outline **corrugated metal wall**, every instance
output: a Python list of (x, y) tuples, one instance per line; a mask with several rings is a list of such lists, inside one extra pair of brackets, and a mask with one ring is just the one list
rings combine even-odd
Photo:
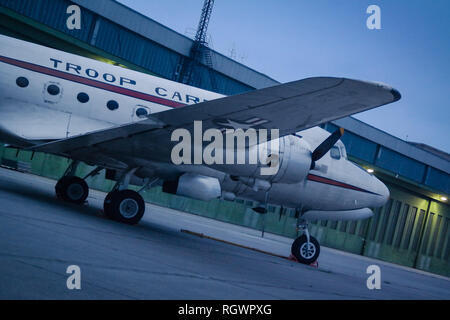
[(83, 41), (88, 41), (94, 18), (94, 14), (86, 10), (82, 15), (82, 28), (79, 30), (69, 30), (66, 26), (66, 21), (68, 16), (66, 13), (67, 7), (72, 4), (70, 1), (62, 0), (19, 0), (21, 1), (13, 0), (0, 0), (0, 5), (1, 5), (39, 22), (65, 33), (73, 37)]
[(138, 35), (130, 32), (112, 22), (99, 17), (97, 22), (98, 26), (98, 30), (96, 34), (95, 40), (91, 41), (91, 44), (105, 51), (141, 66), (162, 77), (171, 79), (176, 68), (180, 60), (180, 55), (153, 42), (149, 41)]
[(450, 180), (448, 176), (449, 175), (444, 172), (439, 170), (431, 167), (430, 166), (425, 180), (425, 184), (431, 187), (436, 189), (445, 191), (448, 194), (450, 194)]
[(425, 165), (415, 160), (411, 159), (385, 147), (380, 147), (375, 163), (376, 166), (386, 169), (392, 172), (397, 173), (402, 176), (410, 179), (419, 183), (423, 182), (425, 170)]
[(377, 144), (364, 138), (352, 133), (347, 131), (344, 135), (341, 140), (345, 145), (348, 153), (360, 159), (368, 162), (372, 162), (375, 158), (377, 151)]

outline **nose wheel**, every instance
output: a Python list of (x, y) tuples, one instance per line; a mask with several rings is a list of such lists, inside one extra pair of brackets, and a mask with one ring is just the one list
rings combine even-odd
[(298, 228), (303, 231), (302, 235), (295, 239), (291, 247), (291, 251), (292, 255), (296, 258), (298, 262), (309, 265), (315, 263), (320, 253), (320, 246), (318, 241), (314, 237), (310, 236), (308, 228), (308, 222), (301, 217), (302, 210), (298, 210), (297, 222)]
[(314, 237), (310, 236), (308, 241), (306, 234), (296, 238), (291, 247), (291, 252), (294, 257), (301, 263), (307, 264), (311, 264), (316, 261), (320, 253), (320, 246), (318, 242)]

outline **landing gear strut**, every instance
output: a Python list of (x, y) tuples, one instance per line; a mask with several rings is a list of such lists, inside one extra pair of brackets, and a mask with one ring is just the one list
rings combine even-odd
[(304, 234), (298, 237), (293, 243), (291, 247), (291, 252), (294, 257), (301, 263), (310, 264), (314, 263), (317, 259), (320, 253), (320, 246), (317, 240), (313, 237), (309, 235), (308, 226), (306, 220), (300, 220), (298, 227), (303, 230)]
[(145, 210), (145, 203), (141, 195), (135, 191), (127, 189), (131, 177), (138, 168), (134, 168), (124, 173), (124, 174), (114, 187), (111, 192), (108, 193), (104, 201), (104, 212), (107, 217), (113, 220), (132, 225), (139, 222), (144, 214)]

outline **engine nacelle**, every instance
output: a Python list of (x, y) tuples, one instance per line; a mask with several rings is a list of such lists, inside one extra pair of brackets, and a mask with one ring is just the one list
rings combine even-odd
[[(258, 178), (276, 183), (297, 183), (303, 181), (307, 176), (309, 172), (311, 164), (311, 153), (309, 144), (303, 139), (299, 137), (291, 135), (289, 135), (280, 139), (278, 156), (272, 156), (271, 161), (278, 161), (278, 171), (273, 175), (259, 175)], [(267, 154), (271, 155), (270, 148)], [(270, 166), (275, 166), (272, 162)]]
[[(247, 184), (242, 178), (253, 178), (267, 181), (273, 183), (297, 183), (303, 181), (307, 176), (311, 166), (311, 149), (308, 143), (302, 138), (293, 135), (289, 135), (278, 139), (279, 149), (278, 154), (273, 147), (273, 142), (265, 143), (258, 146), (254, 146), (249, 149), (247, 159), (252, 155), (254, 159), (258, 158), (258, 164), (253, 164), (213, 165), (214, 168), (238, 178), (235, 179)], [(272, 168), (268, 170), (270, 165)], [(258, 148), (260, 151), (258, 155)]]
[(219, 180), (217, 178), (206, 176), (190, 173), (185, 173), (178, 178), (178, 180), (172, 181), (165, 181), (163, 184), (163, 192), (184, 196), (191, 198), (200, 200), (207, 201), (221, 197), (221, 188)]

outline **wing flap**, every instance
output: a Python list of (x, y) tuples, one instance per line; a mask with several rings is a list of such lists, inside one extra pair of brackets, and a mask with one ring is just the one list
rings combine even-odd
[(59, 154), (65, 154), (70, 151), (73, 152), (77, 150), (97, 146), (97, 144), (116, 140), (129, 139), (136, 134), (141, 134), (156, 129), (161, 128), (165, 125), (158, 120), (155, 120), (150, 118), (145, 120), (133, 123), (92, 132), (63, 139), (38, 145), (28, 148), (28, 150)]

